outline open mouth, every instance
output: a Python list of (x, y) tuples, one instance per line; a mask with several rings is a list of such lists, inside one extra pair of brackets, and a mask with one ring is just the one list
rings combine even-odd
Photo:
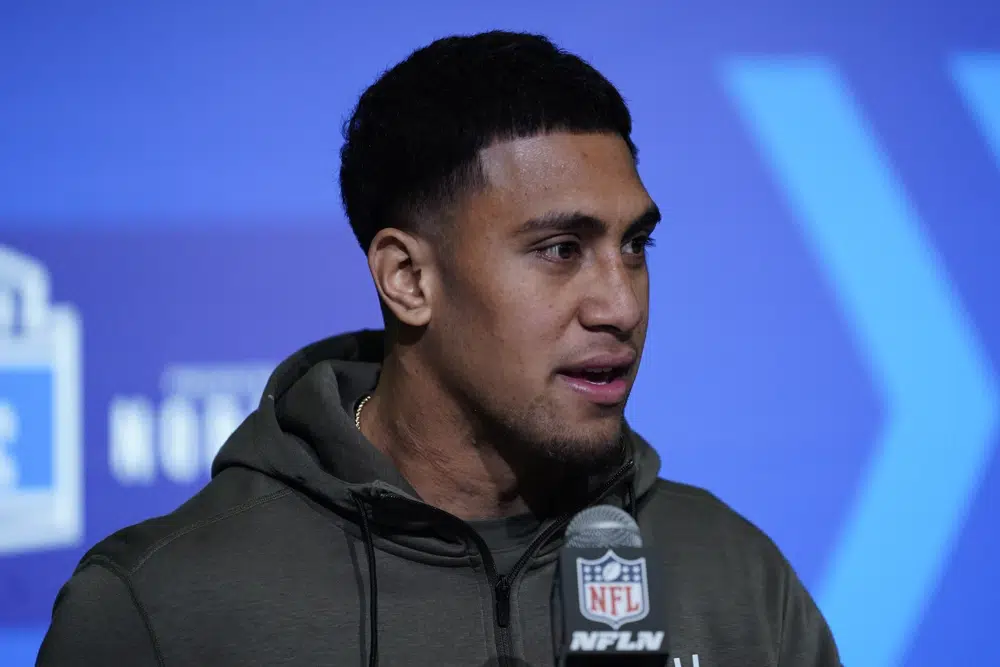
[(574, 379), (597, 385), (607, 385), (619, 379), (624, 378), (628, 371), (629, 366), (589, 368), (565, 370), (562, 374)]
[(629, 374), (637, 360), (637, 355), (628, 349), (600, 354), (593, 354), (588, 358), (581, 359), (574, 363), (568, 364), (558, 371), (558, 376), (566, 386), (590, 403), (606, 407), (620, 407), (627, 398), (630, 388)]

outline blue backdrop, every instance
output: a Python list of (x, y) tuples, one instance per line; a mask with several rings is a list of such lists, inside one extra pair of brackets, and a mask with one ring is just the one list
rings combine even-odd
[(652, 255), (652, 322), (647, 352), (628, 416), (663, 453), (665, 476), (709, 487), (768, 532), (785, 551), (826, 612), (850, 667), (1000, 665), (993, 618), (1000, 601), (1000, 465), (991, 453), (998, 439), (1000, 184), (1000, 4), (987, 0), (924, 2), (712, 0), (697, 2), (372, 2), (365, 6), (326, 2), (36, 2), (0, 4), (0, 665), (31, 665), (57, 590), (85, 549), (116, 528), (170, 510), (205, 483), (211, 455), (254, 401), (272, 364), (307, 341), (381, 321), (363, 260), (340, 210), (336, 180), (339, 127), (358, 95), (382, 69), (436, 36), (498, 27), (541, 31), (591, 60), (621, 88), (633, 110), (643, 178), (666, 216)]

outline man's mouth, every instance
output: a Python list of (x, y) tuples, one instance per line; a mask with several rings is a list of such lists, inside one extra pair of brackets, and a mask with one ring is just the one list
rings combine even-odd
[(630, 372), (637, 359), (637, 355), (631, 351), (612, 354), (596, 355), (559, 370), (558, 377), (570, 388), (593, 404), (604, 406), (618, 406), (624, 402), (629, 392), (629, 378)]
[(607, 367), (602, 367), (575, 369), (569, 369), (560, 373), (568, 377), (580, 380), (597, 385), (606, 385), (618, 379), (622, 378), (628, 373), (629, 366), (609, 366)]

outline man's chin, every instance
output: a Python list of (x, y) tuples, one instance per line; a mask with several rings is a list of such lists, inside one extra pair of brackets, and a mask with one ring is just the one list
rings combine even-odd
[(622, 455), (621, 435), (622, 431), (620, 419), (613, 428), (606, 427), (584, 432), (574, 433), (575, 429), (565, 431), (555, 438), (542, 444), (542, 455), (555, 462), (584, 471), (598, 471), (621, 463)]

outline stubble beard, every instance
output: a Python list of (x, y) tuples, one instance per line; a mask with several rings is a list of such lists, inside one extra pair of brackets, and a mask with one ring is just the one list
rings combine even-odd
[(620, 411), (616, 416), (608, 415), (608, 424), (602, 423), (598, 429), (587, 433), (579, 426), (567, 425), (563, 419), (536, 405), (520, 416), (506, 415), (495, 419), (503, 441), (507, 443), (516, 455), (544, 467), (554, 466), (564, 468), (566, 473), (584, 476), (601, 472), (623, 461), (623, 451), (624, 418)]

